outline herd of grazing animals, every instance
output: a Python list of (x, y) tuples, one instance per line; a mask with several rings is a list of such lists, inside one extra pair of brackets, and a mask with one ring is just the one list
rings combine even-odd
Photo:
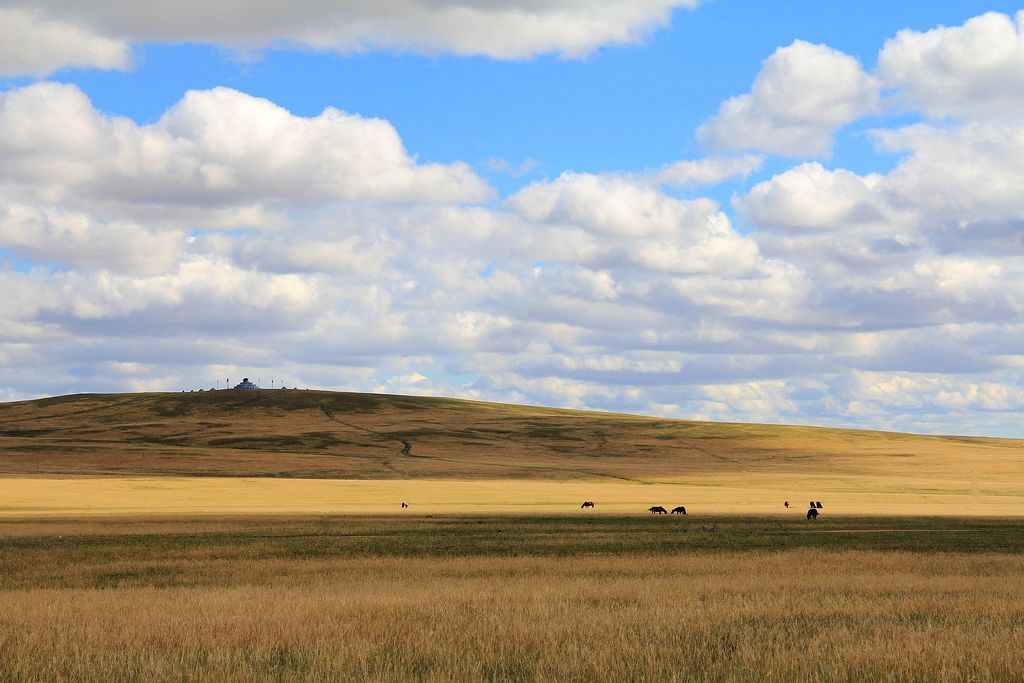
[[(808, 520), (816, 520), (819, 514), (817, 510), (822, 508), (822, 503), (819, 501), (811, 501), (807, 515)], [(668, 514), (669, 512), (664, 506), (656, 505), (647, 509), (652, 514)], [(687, 513), (685, 506), (677, 506), (671, 510), (671, 514), (679, 514), (686, 515)], [(580, 508), (594, 508), (595, 504), (591, 501), (584, 501)], [(789, 508), (790, 505), (788, 500), (784, 502), (784, 507)]]
[[(819, 501), (810, 501), (806, 519), (812, 521), (817, 520), (818, 514), (817, 510), (822, 508), (822, 503)], [(663, 506), (658, 505), (648, 508), (648, 511), (653, 514), (669, 514), (669, 511)], [(686, 515), (687, 513), (685, 506), (677, 506), (671, 510), (671, 514), (679, 514)], [(596, 507), (594, 501), (585, 501), (580, 505), (581, 509)], [(400, 508), (405, 509), (409, 507), (408, 503), (403, 501)], [(784, 507), (789, 508), (790, 505), (788, 500), (784, 502)]]

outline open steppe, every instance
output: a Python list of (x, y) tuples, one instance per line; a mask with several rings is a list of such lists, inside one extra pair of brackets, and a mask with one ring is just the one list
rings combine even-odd
[(407, 499), (416, 511), (434, 513), (548, 513), (576, 508), (581, 500), (595, 500), (597, 514), (639, 511), (652, 504), (684, 505), (702, 513), (799, 514), (809, 500), (823, 500), (829, 514), (1016, 516), (1024, 514), (1024, 442), (1018, 440), (916, 435), (792, 426), (708, 423), (431, 398), (294, 390), (70, 396), (0, 405), (0, 515), (136, 513), (384, 513)]
[[(718, 424), (436, 399), (291, 390), (74, 396), (0, 405), (0, 681), (256, 680), (593, 681), (715, 680), (916, 681), (1019, 680), (1024, 658), (1024, 441), (762, 425)], [(687, 505), (686, 517), (644, 513), (651, 504)], [(810, 498), (826, 504), (817, 523), (802, 519)]]
[(810, 527), (806, 522), (720, 517), (712, 523), (677, 517), (363, 517), (34, 520), (5, 520), (0, 530), (0, 680), (355, 680), (648, 681), (675, 680), (922, 681), (1019, 680), (1024, 661), (1024, 522), (914, 518), (898, 525), (876, 518), (848, 518)]

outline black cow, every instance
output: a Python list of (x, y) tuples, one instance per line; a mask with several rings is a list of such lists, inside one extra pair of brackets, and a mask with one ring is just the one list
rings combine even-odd
[(653, 506), (648, 509), (653, 514), (666, 514), (669, 512), (662, 506)]
[(784, 507), (787, 508), (789, 507), (789, 502), (788, 500), (784, 502)]
[(595, 504), (591, 501), (584, 501), (581, 506), (581, 509), (586, 508), (594, 508)]
[(817, 519), (818, 515), (817, 508), (811, 507), (807, 513), (807, 520), (813, 521)]
[(815, 506), (817, 509), (821, 509), (823, 507), (821, 502), (819, 501), (818, 500), (815, 504)]
[(686, 508), (683, 506), (680, 506), (676, 507), (671, 510), (671, 514), (679, 514), (686, 515)]
[(409, 506), (406, 502), (402, 502), (401, 504), (401, 508), (404, 509), (409, 507)]

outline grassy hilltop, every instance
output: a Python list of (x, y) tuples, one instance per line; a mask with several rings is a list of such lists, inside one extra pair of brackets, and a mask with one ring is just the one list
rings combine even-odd
[(653, 482), (697, 476), (759, 473), (957, 478), (1015, 474), (1024, 466), (1024, 441), (1016, 440), (935, 436), (791, 426), (700, 422), (434, 398), (299, 390), (74, 395), (0, 405), (0, 475), (160, 475), (383, 479), (406, 478), (504, 478), (558, 480), (601, 479)]
[(916, 435), (792, 426), (712, 423), (433, 398), (291, 390), (68, 396), (0, 405), (0, 514), (383, 514), (408, 500), (419, 513), (500, 514), (573, 512), (583, 499), (598, 502), (596, 514), (641, 512), (653, 505), (686, 505), (701, 513), (802, 515), (808, 500), (824, 500), (829, 514), (1024, 516), (1024, 441)]

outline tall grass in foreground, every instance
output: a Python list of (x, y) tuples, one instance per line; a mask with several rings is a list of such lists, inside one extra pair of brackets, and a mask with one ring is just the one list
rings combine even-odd
[[(793, 550), (769, 553), (714, 552), (665, 556), (259, 559), (216, 567), (217, 584), (196, 586), (93, 588), (21, 588), (0, 592), (0, 680), (354, 680), (812, 680), (816, 681), (883, 680), (918, 681), (1021, 680), (1024, 666), (1024, 556), (854, 551)], [(145, 562), (122, 559), (113, 571), (146, 571)]]

